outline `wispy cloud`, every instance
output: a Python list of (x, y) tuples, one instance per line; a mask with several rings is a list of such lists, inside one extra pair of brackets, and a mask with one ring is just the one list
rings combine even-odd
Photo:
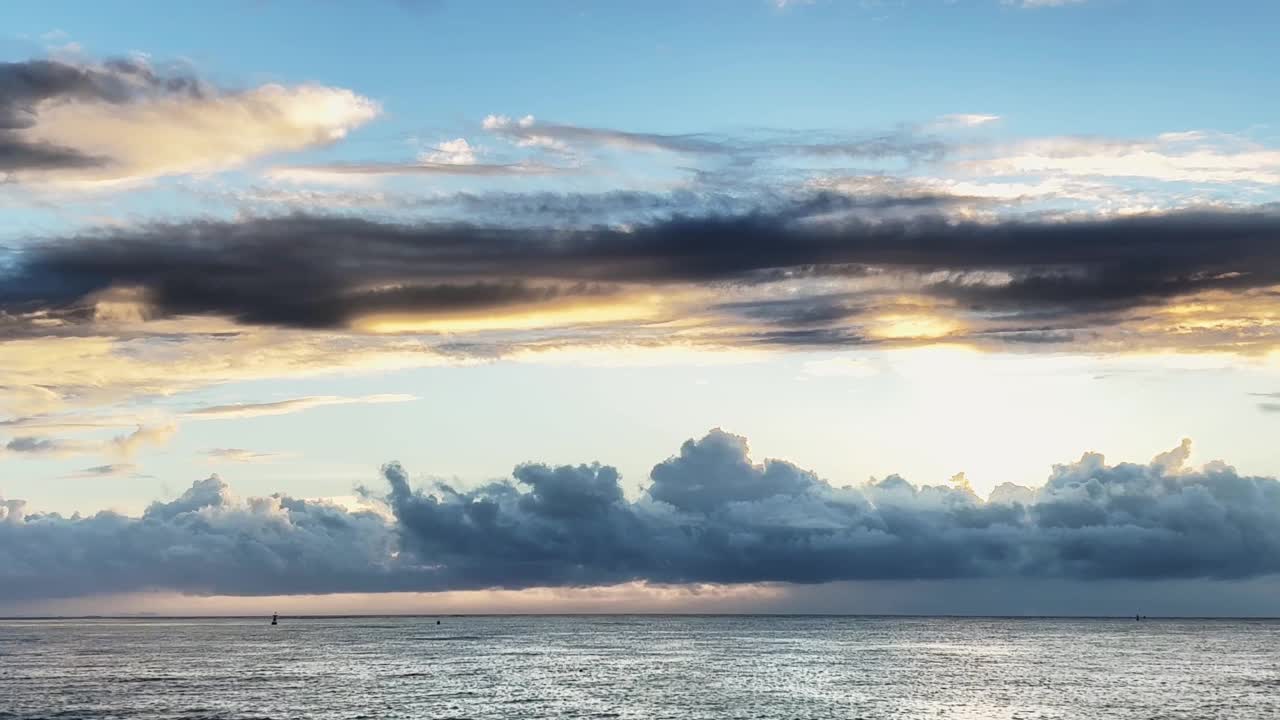
[(283, 457), (282, 453), (260, 452), (239, 448), (211, 448), (202, 453), (213, 463), (257, 463), (277, 460)]
[(90, 467), (63, 477), (70, 479), (78, 479), (120, 477), (141, 478), (152, 477), (141, 473), (137, 465), (130, 463), (117, 463)]
[(1257, 406), (1260, 411), (1271, 413), (1280, 413), (1280, 392), (1275, 393), (1250, 393), (1253, 397), (1267, 398), (1264, 401), (1258, 402)]
[(1004, 176), (1050, 175), (1119, 178), (1142, 178), (1167, 182), (1228, 184), (1249, 183), (1268, 185), (1280, 184), (1280, 150), (1270, 149), (1229, 137), (1213, 137), (1200, 133), (1165, 133), (1152, 140), (1129, 140), (1067, 137), (1030, 140), (990, 151), (983, 149), (977, 151), (986, 157), (958, 161), (966, 170), (983, 175)]
[(414, 396), (402, 394), (380, 394), (354, 397), (330, 396), (311, 396), (264, 403), (243, 403), (196, 408), (185, 413), (185, 417), (192, 419), (235, 419), (290, 414), (320, 407), (357, 404), (375, 404), (409, 402), (418, 399)]
[(961, 113), (963, 114), (952, 114), (939, 117), (934, 123), (935, 126), (944, 128), (949, 127), (976, 127), (993, 124), (1001, 121), (1001, 116), (997, 115), (987, 114)]
[(322, 183), (363, 176), (394, 175), (429, 175), (471, 177), (511, 177), (560, 175), (580, 172), (581, 168), (570, 166), (560, 166), (534, 162), (501, 163), (497, 164), (420, 161), (410, 162), (388, 162), (336, 163), (323, 165), (285, 166), (272, 168), (266, 172), (266, 176), (273, 179), (306, 183)]
[(18, 455), (41, 456), (68, 456), (94, 454), (111, 455), (126, 459), (132, 457), (144, 447), (151, 445), (158, 446), (166, 444), (178, 430), (173, 423), (154, 426), (138, 426), (133, 432), (105, 440), (70, 439), (45, 435), (24, 435), (13, 438), (3, 445), (3, 451)]
[(516, 119), (503, 115), (489, 115), (483, 121), (482, 126), (484, 130), (506, 138), (521, 146), (566, 151), (574, 144), (611, 146), (631, 150), (658, 150), (683, 153), (720, 153), (726, 151), (726, 145), (705, 136), (631, 132), (612, 129), (583, 127), (571, 125), (539, 122), (531, 115)]

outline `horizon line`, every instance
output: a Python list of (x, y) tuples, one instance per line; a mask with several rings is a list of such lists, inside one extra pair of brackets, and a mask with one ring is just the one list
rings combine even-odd
[[(540, 617), (724, 617), (751, 618), (755, 617), (796, 618), (922, 619), (1073, 620), (1132, 620), (1136, 615), (1064, 615), (1060, 614), (1038, 615), (1032, 614), (1022, 615), (946, 613), (929, 614), (915, 613), (890, 613), (740, 612), (584, 612), (560, 612), (419, 613), (319, 614), (279, 615), (280, 619), (317, 620), (395, 618), (475, 618)], [(83, 615), (0, 615), (0, 621), (81, 620), (240, 620), (270, 618), (272, 614), (254, 615), (236, 614), (232, 615), (145, 614)], [(1142, 615), (1140, 620), (1249, 620), (1280, 621), (1280, 615)]]

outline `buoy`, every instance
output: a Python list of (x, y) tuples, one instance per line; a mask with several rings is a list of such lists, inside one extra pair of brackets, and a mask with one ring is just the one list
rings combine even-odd
[(274, 626), (279, 624), (278, 623), (278, 613), (273, 613), (273, 616), (270, 624)]

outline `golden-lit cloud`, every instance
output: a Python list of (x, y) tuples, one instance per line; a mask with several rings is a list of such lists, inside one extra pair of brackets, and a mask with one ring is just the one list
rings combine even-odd
[(311, 84), (293, 85), (268, 84), (243, 90), (223, 90), (187, 74), (168, 75), (138, 58), (101, 63), (65, 61), (33, 61), (27, 64), (27, 79), (35, 89), (13, 100), (26, 121), (8, 133), (9, 142), (23, 148), (28, 156), (38, 151), (47, 155), (10, 170), (10, 179), (62, 188), (113, 188), (164, 175), (211, 173), (234, 168), (260, 157), (331, 144), (380, 114), (379, 104), (348, 89)]
[(0, 342), (0, 411), (21, 416), (54, 412), (71, 408), (90, 408), (147, 396), (167, 396), (229, 382), (282, 377), (300, 378), (341, 371), (375, 372), (453, 362), (416, 338), (358, 338), (329, 333), (257, 330), (228, 335), (138, 336), (41, 337)]
[(185, 413), (185, 417), (192, 419), (237, 419), (290, 414), (320, 407), (359, 404), (382, 404), (408, 402), (418, 399), (414, 396), (405, 394), (380, 394), (354, 397), (330, 396), (313, 396), (268, 402), (242, 403), (196, 408)]
[(37, 125), (23, 132), (30, 140), (76, 148), (88, 154), (110, 157), (112, 161), (100, 168), (76, 171), (72, 177), (60, 172), (57, 178), (96, 182), (131, 180), (181, 173), (208, 173), (235, 167), (260, 156), (335, 142), (379, 114), (377, 104), (348, 90), (318, 86), (289, 87), (270, 84), (247, 92), (203, 98), (168, 98), (135, 104), (69, 103), (42, 111)]
[(488, 310), (481, 312), (445, 312), (429, 314), (397, 313), (376, 314), (357, 319), (353, 324), (356, 330), (379, 334), (451, 333), (456, 334), (504, 330), (532, 330), (654, 320), (661, 317), (665, 309), (664, 297), (657, 295), (627, 298), (612, 298), (589, 301), (574, 299), (522, 308)]

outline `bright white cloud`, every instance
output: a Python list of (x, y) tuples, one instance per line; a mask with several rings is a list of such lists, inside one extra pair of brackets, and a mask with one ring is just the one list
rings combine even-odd
[(1080, 177), (1139, 178), (1170, 182), (1280, 184), (1280, 151), (1237, 141), (1231, 138), (1209, 139), (1202, 133), (1165, 133), (1152, 141), (1130, 141), (1084, 138), (1052, 138), (1033, 140), (1002, 148), (996, 155), (966, 161), (960, 165), (970, 172), (997, 176), (1051, 174)]
[(939, 117), (935, 124), (941, 127), (975, 127), (997, 123), (1002, 119), (1001, 116), (992, 114), (952, 114)]
[(428, 163), (466, 165), (475, 164), (478, 148), (474, 147), (464, 138), (458, 138), (442, 142), (419, 155), (420, 161)]

